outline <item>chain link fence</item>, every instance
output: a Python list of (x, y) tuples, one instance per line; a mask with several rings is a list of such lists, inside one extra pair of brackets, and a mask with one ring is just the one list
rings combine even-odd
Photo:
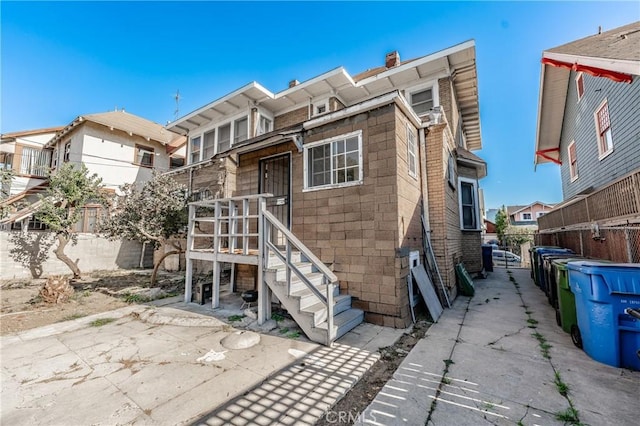
[(540, 233), (535, 235), (535, 244), (558, 246), (568, 248), (585, 257), (597, 259), (601, 259), (624, 263), (640, 263), (640, 226), (626, 226), (622, 227), (595, 227), (591, 229), (558, 231), (553, 233)]

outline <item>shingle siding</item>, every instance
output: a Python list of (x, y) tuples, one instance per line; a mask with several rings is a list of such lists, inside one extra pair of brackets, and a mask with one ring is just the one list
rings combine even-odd
[[(590, 187), (597, 188), (630, 173), (640, 167), (640, 115), (638, 107), (640, 103), (640, 78), (636, 76), (631, 84), (615, 82), (606, 78), (598, 78), (583, 74), (585, 94), (578, 103), (575, 75), (572, 71), (569, 83), (561, 140), (560, 151), (562, 160), (561, 173), (563, 195), (564, 199), (568, 199)], [(608, 102), (614, 151), (600, 161), (597, 142), (597, 134), (594, 114), (605, 98)], [(572, 140), (576, 140), (576, 153), (578, 169), (578, 179), (571, 183), (567, 149)]]

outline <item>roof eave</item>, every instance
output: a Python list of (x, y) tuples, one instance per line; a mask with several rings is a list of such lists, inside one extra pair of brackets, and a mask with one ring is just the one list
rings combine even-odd
[(623, 59), (595, 57), (553, 52), (546, 51), (542, 53), (544, 58), (575, 64), (575, 63), (579, 64), (603, 69), (616, 72), (634, 75), (640, 75), (640, 61)]
[(188, 129), (179, 125), (184, 122), (208, 110), (213, 108), (246, 91), (253, 88), (260, 90), (268, 97), (273, 98), (274, 94), (255, 81), (253, 81), (243, 86), (238, 89), (219, 98), (203, 106), (180, 118), (175, 121), (170, 123), (165, 126), (166, 129), (178, 133), (183, 134), (178, 129), (186, 130), (188, 133)]

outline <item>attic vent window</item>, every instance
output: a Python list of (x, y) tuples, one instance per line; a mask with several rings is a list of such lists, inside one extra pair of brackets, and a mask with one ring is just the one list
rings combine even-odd
[(326, 100), (318, 101), (314, 102), (313, 109), (313, 116), (315, 116), (323, 114), (329, 111), (328, 99), (324, 99)]
[(411, 93), (411, 105), (416, 113), (420, 115), (426, 113), (433, 108), (434, 104), (433, 95), (433, 91), (432, 87), (427, 89), (418, 91)]

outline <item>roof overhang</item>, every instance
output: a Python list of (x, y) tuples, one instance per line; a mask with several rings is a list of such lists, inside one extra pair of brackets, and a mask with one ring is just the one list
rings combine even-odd
[(41, 206), (43, 202), (42, 200), (39, 200), (22, 209), (0, 220), (0, 225), (10, 224), (12, 223), (19, 222), (32, 216), (37, 213)]
[(483, 159), (468, 151), (457, 147), (456, 151), (457, 155), (456, 162), (477, 169), (478, 179), (481, 179), (487, 176), (487, 164)]
[(391, 68), (356, 82), (342, 66), (274, 94), (256, 82), (251, 83), (202, 107), (167, 125), (167, 129), (184, 135), (212, 121), (238, 113), (252, 106), (262, 106), (277, 114), (290, 110), (298, 106), (308, 105), (313, 99), (335, 96), (348, 107), (393, 91), (398, 87), (406, 87), (416, 80), (440, 75), (444, 76), (451, 75), (455, 94), (462, 120), (462, 125), (465, 132), (468, 148), (472, 150), (482, 149), (475, 50), (475, 42), (470, 40), (463, 43)]

